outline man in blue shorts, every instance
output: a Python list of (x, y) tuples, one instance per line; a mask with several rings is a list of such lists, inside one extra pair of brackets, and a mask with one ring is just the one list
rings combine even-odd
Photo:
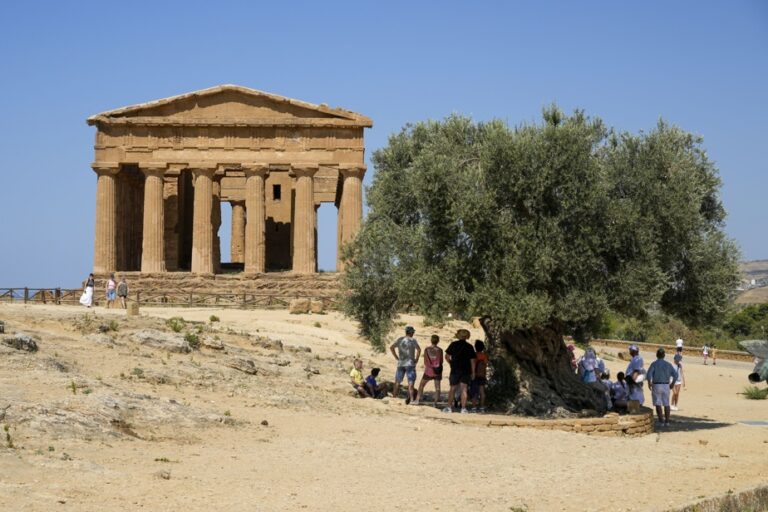
[[(669, 426), (670, 406), (670, 391), (673, 387), (677, 379), (677, 371), (672, 364), (664, 360), (665, 356), (664, 348), (659, 348), (656, 354), (657, 360), (652, 363), (647, 371), (646, 378), (652, 393), (652, 400), (657, 412), (660, 425), (664, 427)], [(662, 408), (664, 413), (662, 418)]]
[(418, 343), (414, 337), (415, 329), (411, 326), (407, 326), (405, 330), (405, 336), (399, 338), (389, 347), (392, 354), (398, 362), (395, 377), (393, 396), (397, 398), (399, 394), (400, 385), (404, 377), (407, 377), (408, 387), (408, 396), (406, 403), (410, 403), (412, 399), (415, 399), (414, 385), (416, 378), (416, 363), (419, 359), (421, 355), (421, 349)]

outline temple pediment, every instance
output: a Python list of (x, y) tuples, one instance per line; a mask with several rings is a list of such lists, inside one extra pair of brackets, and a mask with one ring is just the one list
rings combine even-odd
[(222, 85), (185, 94), (108, 111), (89, 117), (87, 121), (89, 125), (109, 124), (160, 125), (238, 125), (251, 126), (266, 125), (289, 126), (348, 126), (371, 127), (373, 122), (363, 115), (339, 108), (332, 108), (325, 105), (317, 105), (236, 85)]

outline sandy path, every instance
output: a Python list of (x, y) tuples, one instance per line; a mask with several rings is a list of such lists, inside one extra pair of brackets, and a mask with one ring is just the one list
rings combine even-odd
[[(636, 439), (592, 437), (564, 432), (454, 425), (409, 415), (401, 401), (357, 400), (337, 391), (347, 381), (343, 369), (322, 377), (304, 405), (272, 405), (253, 389), (232, 396), (202, 387), (139, 387), (137, 391), (171, 397), (196, 406), (227, 410), (241, 423), (233, 427), (200, 429), (192, 440), (88, 442), (82, 439), (29, 439), (24, 449), (0, 450), (0, 504), (15, 510), (197, 510), (358, 510), (365, 507), (387, 510), (509, 510), (518, 507), (529, 510), (661, 510), (697, 499), (764, 483), (768, 468), (768, 428), (742, 425), (739, 420), (768, 420), (768, 401), (748, 401), (739, 395), (751, 365), (739, 363), (704, 367), (696, 360), (686, 365), (688, 383), (671, 431)], [(144, 309), (142, 313), (204, 321), (214, 312), (221, 320), (218, 329), (244, 330), (282, 339), (285, 344), (310, 345), (315, 353), (363, 354), (368, 364), (380, 364), (387, 379), (394, 369), (390, 357), (373, 353), (357, 335), (354, 324), (337, 314), (297, 316), (278, 311)], [(119, 382), (113, 376), (136, 364), (155, 363), (155, 359), (127, 359), (147, 356), (89, 349), (90, 358), (77, 356), (78, 370), (85, 375), (103, 375), (104, 382)], [(0, 402), (4, 393), (42, 398), (49, 392), (31, 378), (11, 373), (0, 365)], [(83, 312), (77, 308), (34, 307), (35, 316), (56, 318)], [(0, 318), (7, 320), (31, 313), (29, 307), (0, 305)], [(402, 319), (415, 325), (419, 334), (438, 332), (446, 338), (459, 324), (440, 329), (425, 328), (417, 317)], [(280, 381), (273, 393), (292, 392), (292, 381)], [(78, 341), (68, 341), (74, 357), (86, 347)], [(607, 362), (613, 374), (627, 366), (619, 360)], [(170, 470), (171, 480), (158, 479), (154, 473)], [(56, 452), (34, 451), (51, 443)], [(592, 481), (590, 493), (581, 492), (585, 481)], [(195, 357), (173, 355), (174, 361)], [(73, 460), (60, 460), (65, 451)], [(643, 354), (649, 364), (653, 355)]]

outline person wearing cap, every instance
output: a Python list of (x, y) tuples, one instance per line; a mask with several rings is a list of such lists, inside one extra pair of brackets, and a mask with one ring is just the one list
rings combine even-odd
[(443, 412), (451, 412), (450, 403), (457, 390), (460, 392), (460, 396), (461, 414), (469, 413), (466, 407), (467, 401), (467, 387), (476, 376), (476, 353), (474, 348), (468, 341), (471, 333), (466, 329), (459, 329), (456, 334), (457, 339), (450, 344), (445, 353), (446, 359), (450, 365), (451, 369), (449, 377), (450, 390), (448, 395), (449, 405)]
[(674, 357), (674, 362), (675, 368), (677, 372), (677, 378), (674, 387), (672, 391), (671, 404), (670, 408), (674, 411), (678, 411), (678, 403), (681, 387), (685, 387), (685, 381), (682, 362), (683, 357), (681, 353), (676, 353)]
[(625, 377), (629, 392), (629, 400), (637, 400), (641, 406), (644, 402), (644, 395), (641, 383), (645, 376), (644, 361), (639, 352), (639, 347), (633, 343), (629, 348), (631, 359), (628, 365), (625, 373)]
[(394, 397), (398, 397), (401, 382), (406, 376), (408, 384), (408, 396), (405, 403), (409, 403), (415, 398), (414, 386), (416, 378), (416, 363), (419, 359), (421, 355), (421, 349), (418, 343), (414, 337), (415, 329), (411, 326), (405, 327), (405, 335), (397, 339), (390, 347), (390, 351), (397, 361), (397, 366), (393, 394)]
[(657, 351), (656, 355), (657, 359), (650, 366), (647, 372), (648, 387), (652, 392), (652, 400), (658, 416), (659, 424), (664, 427), (669, 426), (670, 406), (670, 390), (673, 388), (678, 376), (674, 366), (665, 360), (665, 351), (661, 346)]

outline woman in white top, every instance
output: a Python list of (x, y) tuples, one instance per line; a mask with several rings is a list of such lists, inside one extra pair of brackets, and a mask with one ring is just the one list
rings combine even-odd
[(685, 386), (685, 382), (683, 370), (682, 359), (682, 354), (676, 354), (674, 358), (675, 367), (677, 371), (677, 379), (674, 384), (672, 392), (671, 403), (671, 410), (675, 411), (679, 410), (677, 406), (680, 392), (681, 388)]
[(704, 345), (703, 346), (702, 352), (703, 358), (703, 364), (707, 366), (707, 362), (709, 354), (709, 348), (706, 344)]

